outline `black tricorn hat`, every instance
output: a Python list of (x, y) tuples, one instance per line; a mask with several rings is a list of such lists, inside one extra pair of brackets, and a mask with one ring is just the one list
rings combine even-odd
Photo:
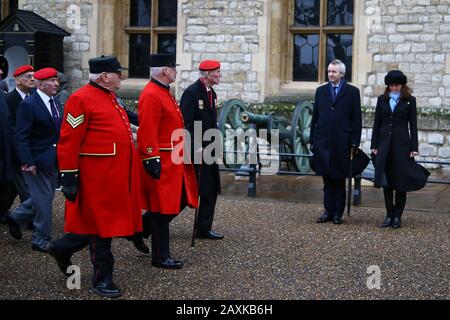
[(399, 70), (390, 70), (385, 77), (385, 83), (387, 86), (393, 84), (398, 84), (405, 85), (407, 82), (407, 77)]
[(106, 56), (102, 55), (102, 56), (90, 59), (89, 62), (89, 72), (93, 74), (98, 74), (104, 72), (119, 72), (125, 69), (121, 65), (117, 58), (113, 56)]
[(179, 64), (176, 64), (176, 59), (175, 55), (171, 54), (151, 54), (150, 57), (150, 67), (172, 67), (179, 66)]

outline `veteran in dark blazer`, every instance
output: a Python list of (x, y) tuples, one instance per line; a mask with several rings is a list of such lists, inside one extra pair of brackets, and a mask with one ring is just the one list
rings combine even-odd
[(47, 252), (52, 233), (52, 206), (58, 173), (57, 169), (56, 150), (61, 125), (62, 113), (62, 107), (55, 98), (59, 85), (56, 69), (51, 68), (44, 68), (34, 73), (36, 84), (38, 89), (22, 101), (17, 111), (14, 140), (19, 161), (31, 196), (15, 210), (7, 216), (11, 235), (18, 240), (22, 237), (20, 226), (33, 220), (34, 227), (32, 238), (32, 250), (37, 251)]
[(401, 218), (406, 202), (406, 192), (419, 190), (425, 186), (429, 172), (413, 160), (418, 153), (418, 139), (416, 99), (411, 95), (412, 91), (407, 85), (407, 78), (400, 70), (391, 70), (385, 77), (386, 88), (384, 94), (378, 97), (372, 134), (371, 146), (375, 169), (375, 187), (383, 187), (386, 209), (387, 213), (381, 227), (388, 227), (399, 228), (401, 224)]
[[(33, 77), (34, 69), (31, 65), (24, 65), (19, 67), (14, 71), (13, 75), (15, 79), (16, 85), (15, 89), (8, 93), (6, 97), (10, 113), (13, 126), (15, 125), (17, 111), (21, 102), (35, 89), (35, 82)], [(12, 153), (12, 159), (14, 182), (10, 192), (7, 197), (5, 205), (6, 205), (6, 211), (10, 209), (14, 202), (15, 198), (19, 195), (21, 204), (30, 197), (29, 191), (22, 173), (18, 159), (13, 148)]]
[(313, 154), (314, 171), (323, 178), (324, 186), (323, 190), (324, 194), (323, 200), (325, 211), (317, 220), (318, 223), (331, 221), (335, 224), (341, 224), (346, 201), (345, 184), (345, 178), (349, 176), (350, 166), (350, 149), (359, 147), (362, 127), (361, 106), (359, 90), (345, 81), (345, 65), (339, 60), (333, 60), (328, 67), (328, 74), (329, 82), (316, 90), (310, 140)]
[[(223, 238), (222, 234), (212, 230), (215, 209), (217, 197), (221, 190), (220, 181), (220, 174), (217, 162), (211, 163), (206, 163), (203, 156), (199, 157), (204, 149), (212, 142), (208, 141), (203, 141), (203, 136), (206, 131), (210, 129), (217, 129), (217, 95), (212, 86), (219, 84), (220, 80), (220, 62), (215, 60), (205, 60), (200, 63), (199, 68), (201, 75), (199, 79), (188, 87), (183, 93), (180, 101), (180, 105), (183, 115), (186, 129), (190, 132), (191, 138), (191, 152), (197, 176), (197, 181), (200, 199), (196, 230), (196, 237), (205, 239), (218, 240)], [(194, 128), (195, 122), (201, 123), (201, 137), (194, 136)], [(195, 143), (195, 139), (201, 141), (201, 144)]]

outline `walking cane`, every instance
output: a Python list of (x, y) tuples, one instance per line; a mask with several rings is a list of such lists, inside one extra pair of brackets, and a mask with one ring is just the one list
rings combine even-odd
[(352, 188), (352, 171), (353, 153), (353, 147), (350, 147), (350, 168), (348, 180), (348, 185), (347, 204), (347, 211), (349, 217), (350, 215), (351, 202)]
[(200, 163), (198, 179), (197, 183), (198, 197), (198, 208), (195, 209), (195, 213), (193, 231), (191, 243), (191, 247), (194, 247), (195, 245), (195, 239), (196, 231), (197, 227), (198, 213), (200, 206), (200, 199), (201, 201), (200, 192), (200, 181), (201, 175), (202, 163)]

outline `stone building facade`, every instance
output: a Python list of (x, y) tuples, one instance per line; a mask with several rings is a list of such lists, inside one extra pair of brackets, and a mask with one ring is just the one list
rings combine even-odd
[[(287, 0), (177, 0), (176, 47), (177, 62), (181, 64), (175, 89), (176, 97), (180, 97), (183, 90), (198, 77), (197, 66), (202, 59), (219, 59), (222, 63), (222, 83), (216, 88), (221, 101), (238, 97), (248, 103), (275, 100), (279, 97), (311, 98), (318, 85), (326, 79), (320, 75), (318, 81), (293, 81), (294, 46), (296, 6), (303, 1)], [(384, 90), (384, 77), (387, 71), (396, 68), (404, 71), (417, 99), (419, 107), (430, 109), (428, 113), (439, 113), (434, 117), (421, 116), (420, 128), (421, 156), (427, 159), (450, 159), (450, 6), (450, 0), (354, 0), (352, 6), (353, 13), (351, 57), (352, 61), (351, 75), (353, 84), (360, 88), (363, 105), (369, 109), (375, 105), (377, 96)], [(101, 54), (115, 54), (126, 67), (130, 58), (129, 47), (130, 35), (139, 32), (140, 28), (129, 28), (131, 0), (19, 0), (19, 8), (33, 11), (73, 34), (65, 39), (65, 72), (73, 89), (84, 84), (88, 74), (88, 59)], [(148, 79), (131, 77), (123, 82), (123, 95), (136, 97)], [(367, 152), (371, 123), (368, 115), (363, 136), (364, 145)], [(326, 0), (315, 0), (316, 4), (323, 6)], [(319, 63), (319, 73), (325, 69), (324, 63)], [(152, 3), (158, 0), (148, 0)]]

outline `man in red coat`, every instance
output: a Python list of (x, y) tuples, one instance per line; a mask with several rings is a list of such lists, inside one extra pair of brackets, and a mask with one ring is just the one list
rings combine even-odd
[(61, 137), (57, 149), (59, 169), (61, 173), (62, 191), (66, 197), (65, 236), (51, 244), (50, 252), (56, 259), (60, 268), (70, 266), (70, 256), (88, 243), (94, 270), (92, 282), (94, 292), (102, 296), (114, 298), (121, 295), (120, 289), (113, 283), (113, 269), (114, 261), (111, 249), (111, 242), (113, 237), (129, 236), (142, 230), (141, 211), (139, 192), (139, 168), (140, 164), (137, 151), (135, 147), (127, 114), (119, 102), (115, 93), (121, 86), (121, 66), (116, 57), (102, 57), (89, 60), (90, 74), (90, 83), (75, 92), (68, 100), (65, 106), (64, 120), (61, 130)]
[(152, 231), (152, 266), (170, 269), (178, 269), (182, 267), (182, 263), (171, 258), (169, 248), (169, 223), (187, 204), (191, 207), (197, 207), (198, 197), (194, 169), (192, 164), (185, 164), (183, 160), (184, 144), (184, 134), (178, 135), (176, 133), (184, 130), (184, 123), (182, 114), (177, 103), (170, 93), (169, 84), (175, 81), (176, 77), (175, 56), (164, 54), (150, 55), (151, 80), (144, 89), (139, 98), (138, 107), (139, 127), (137, 136), (139, 152), (143, 163), (141, 167), (141, 183), (143, 208), (150, 211)]

